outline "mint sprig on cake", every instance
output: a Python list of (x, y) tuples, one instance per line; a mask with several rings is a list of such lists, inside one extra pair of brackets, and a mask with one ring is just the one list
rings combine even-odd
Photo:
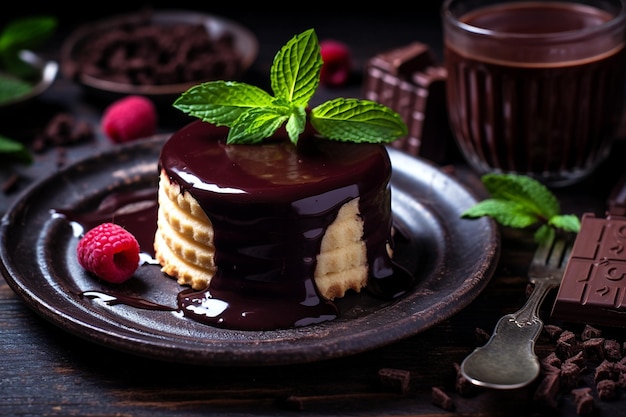
[(317, 36), (312, 28), (294, 37), (285, 44), (275, 56), (270, 73), (272, 95), (262, 89), (242, 82), (232, 81), (210, 81), (191, 87), (174, 102), (174, 107), (190, 115), (219, 126), (230, 127), (227, 139), (227, 144), (257, 144), (272, 136), (276, 130), (285, 125), (290, 141), (296, 145), (308, 122), (321, 135), (332, 140), (361, 143), (388, 143), (408, 133), (407, 126), (399, 115), (388, 107), (372, 101), (353, 98), (335, 98), (309, 110), (309, 104), (319, 85), (323, 61)]

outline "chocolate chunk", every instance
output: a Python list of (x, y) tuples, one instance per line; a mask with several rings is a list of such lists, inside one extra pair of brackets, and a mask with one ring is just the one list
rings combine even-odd
[(363, 94), (364, 98), (386, 105), (398, 113), (407, 125), (410, 134), (391, 143), (392, 146), (415, 156), (421, 156), (438, 163), (444, 163), (458, 151), (452, 137), (448, 122), (445, 98), (445, 82), (448, 74), (443, 66), (437, 65), (427, 45), (417, 42), (376, 55), (366, 64)]
[(582, 350), (575, 355), (571, 357), (566, 359), (565, 363), (572, 363), (576, 364), (579, 368), (583, 369), (585, 366), (585, 356)]
[(581, 229), (577, 237), (552, 309), (551, 318), (600, 325), (626, 327), (626, 249), (626, 217), (609, 215), (605, 218), (596, 218), (594, 214), (586, 213), (582, 216)]
[(419, 42), (413, 42), (407, 45), (380, 54), (374, 57), (370, 60), (369, 64), (391, 75), (408, 80), (416, 72), (421, 71), (428, 67), (435, 65), (435, 61), (433, 55), (427, 45)]
[(597, 338), (602, 336), (602, 331), (588, 324), (586, 324), (582, 332), (581, 333), (581, 340), (585, 341), (593, 338)]
[(607, 339), (604, 344), (604, 348), (605, 358), (611, 361), (615, 362), (619, 361), (622, 357), (621, 348), (619, 343), (615, 340), (611, 339)]
[(544, 332), (547, 333), (552, 340), (558, 340), (563, 331), (564, 330), (560, 327), (552, 324), (546, 324), (543, 329)]
[(598, 396), (601, 400), (608, 401), (617, 399), (619, 396), (619, 391), (616, 382), (612, 380), (606, 379), (604, 380), (600, 380), (596, 385), (596, 389), (598, 393)]
[(580, 350), (580, 345), (576, 339), (575, 333), (569, 331), (562, 332), (557, 341), (555, 351), (561, 360), (565, 360), (576, 355)]
[(541, 369), (544, 373), (559, 372), (562, 363), (561, 359), (557, 356), (555, 352), (551, 352), (551, 353), (541, 360)]
[(432, 387), (431, 391), (432, 395), (432, 403), (437, 406), (447, 411), (454, 411), (455, 407), (454, 403), (451, 397), (442, 389), (438, 387)]
[(457, 393), (464, 397), (468, 397), (475, 394), (478, 390), (478, 386), (473, 384), (465, 377), (461, 371), (461, 368), (459, 364), (455, 362), (454, 365), (456, 375), (455, 382), (455, 389)]
[(553, 373), (549, 373), (545, 375), (534, 392), (533, 399), (540, 404), (545, 405), (552, 408), (556, 408), (558, 404), (557, 397), (560, 390), (560, 373), (555, 372)]
[(410, 378), (410, 372), (406, 370), (386, 368), (383, 368), (378, 371), (379, 380), (384, 388), (404, 394), (408, 393)]
[(605, 360), (597, 366), (594, 378), (594, 382), (598, 382), (602, 380), (614, 380), (612, 381), (618, 380), (619, 372), (614, 363), (607, 360)]
[(591, 388), (587, 387), (580, 388), (574, 389), (571, 392), (574, 397), (574, 402), (576, 406), (576, 411), (578, 415), (584, 415), (589, 414), (593, 412), (595, 408), (594, 399), (591, 393)]
[(480, 328), (476, 328), (475, 331), (476, 345), (480, 346), (484, 345), (490, 338), (491, 337), (489, 333), (484, 330)]
[(605, 338), (593, 338), (583, 342), (583, 347), (586, 355), (589, 360), (602, 361), (605, 357), (604, 350)]
[(566, 389), (572, 389), (577, 387), (579, 382), (581, 373), (581, 369), (576, 363), (572, 362), (564, 362), (561, 367), (561, 388)]

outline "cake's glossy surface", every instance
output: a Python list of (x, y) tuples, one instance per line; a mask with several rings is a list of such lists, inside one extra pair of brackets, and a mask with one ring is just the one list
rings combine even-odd
[(296, 148), (286, 137), (278, 137), (261, 145), (226, 145), (227, 130), (197, 120), (175, 133), (163, 147), (159, 164), (173, 183), (179, 184), (182, 193), (190, 193), (198, 202), (211, 221), (214, 233), (216, 273), (207, 289), (183, 291), (179, 297), (182, 312), (197, 320), (224, 327), (246, 329), (270, 329), (306, 325), (333, 319), (339, 314), (335, 305), (319, 295), (313, 277), (322, 238), (344, 204), (358, 197), (363, 226), (363, 240), (366, 244), (368, 264), (368, 291), (391, 299), (405, 292), (412, 283), (412, 277), (393, 263), (387, 249), (391, 242), (392, 221), (389, 183), (392, 165), (384, 145), (346, 143), (322, 139), (304, 134)]

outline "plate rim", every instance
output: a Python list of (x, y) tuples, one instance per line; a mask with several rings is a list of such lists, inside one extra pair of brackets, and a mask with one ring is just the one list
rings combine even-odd
[[(214, 342), (204, 344), (199, 341), (191, 342), (161, 335), (147, 333), (142, 329), (103, 328), (67, 313), (29, 288), (22, 277), (16, 276), (15, 269), (11, 264), (11, 254), (6, 241), (12, 221), (37, 190), (80, 165), (89, 165), (90, 161), (122, 154), (136, 149), (159, 147), (169, 135), (159, 136), (107, 149), (80, 159), (49, 176), (34, 183), (19, 196), (2, 216), (0, 226), (0, 264), (4, 278), (13, 290), (28, 306), (45, 319), (74, 335), (111, 348), (133, 354), (171, 362), (203, 364), (214, 366), (246, 366), (279, 365), (310, 362), (347, 356), (378, 348), (420, 333), (458, 313), (479, 295), (491, 279), (496, 268), (500, 253), (500, 233), (492, 219), (478, 219), (472, 221), (484, 229), (488, 237), (485, 253), (479, 264), (480, 268), (463, 282), (465, 298), (453, 310), (444, 311), (438, 306), (436, 319), (415, 329), (421, 321), (417, 311), (402, 315), (391, 328), (375, 332), (371, 329), (360, 329), (359, 333), (328, 340), (313, 333), (314, 326), (297, 329), (301, 339), (295, 342), (288, 331), (274, 333), (287, 336), (279, 343), (271, 337), (266, 343), (257, 339), (258, 349), (245, 346), (234, 356), (232, 350), (235, 341), (222, 341), (218, 347)], [(392, 148), (387, 148), (392, 161), (416, 164), (430, 173), (435, 180), (443, 181), (464, 192), (469, 200), (477, 201), (477, 197), (466, 187), (450, 175), (442, 171), (433, 163)], [(439, 304), (443, 304), (457, 293), (453, 292), (443, 297)], [(408, 299), (398, 301), (397, 306), (404, 307), (412, 301)], [(392, 176), (392, 188), (399, 173), (395, 167)], [(64, 297), (61, 303), (77, 304), (72, 299)], [(364, 338), (369, 338), (366, 347), (357, 343)], [(305, 348), (297, 345), (306, 337)], [(219, 333), (230, 333), (224, 329), (214, 329)], [(307, 350), (318, 349), (313, 355)], [(257, 333), (272, 334), (273, 331)], [(401, 171), (400, 176), (409, 174)]]

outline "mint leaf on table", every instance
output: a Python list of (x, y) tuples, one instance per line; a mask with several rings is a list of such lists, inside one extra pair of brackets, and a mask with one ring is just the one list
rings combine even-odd
[(539, 242), (544, 241), (558, 229), (568, 232), (578, 233), (580, 229), (580, 219), (574, 215), (560, 213), (560, 205), (554, 194), (545, 186), (533, 178), (524, 175), (491, 173), (482, 176), (481, 180), (491, 197), (479, 202), (462, 213), (460, 217), (469, 219), (487, 216), (504, 226), (515, 228), (524, 228), (536, 225), (540, 226), (535, 232), (535, 240)]
[(191, 87), (174, 102), (174, 107), (201, 120), (230, 128), (227, 140), (228, 144), (252, 144), (261, 142), (286, 123), (286, 130), (292, 143), (297, 144), (300, 135), (305, 130), (308, 116), (311, 126), (321, 135), (334, 140), (356, 142), (387, 143), (408, 134), (408, 128), (400, 116), (389, 108), (373, 101), (341, 98), (330, 100), (308, 111), (308, 106), (319, 85), (321, 68), (323, 64), (319, 42), (313, 29), (309, 29), (294, 37), (285, 44), (275, 56), (270, 72), (270, 79), (273, 96), (259, 88), (235, 81), (211, 81)]
[(34, 70), (30, 65), (22, 61), (19, 56), (20, 51), (32, 49), (36, 48), (51, 37), (55, 30), (57, 25), (57, 21), (54, 17), (48, 16), (34, 16), (17, 19), (7, 24), (0, 33), (0, 56), (1, 64), (5, 71), (9, 73), (22, 78), (26, 78), (32, 75)]
[(31, 83), (12, 76), (7, 75), (0, 73), (0, 104), (11, 101), (27, 94), (31, 91), (32, 87)]
[(33, 158), (32, 155), (25, 146), (21, 143), (0, 135), (0, 155), (5, 155), (12, 159), (16, 161), (25, 163), (29, 164), (33, 162)]

